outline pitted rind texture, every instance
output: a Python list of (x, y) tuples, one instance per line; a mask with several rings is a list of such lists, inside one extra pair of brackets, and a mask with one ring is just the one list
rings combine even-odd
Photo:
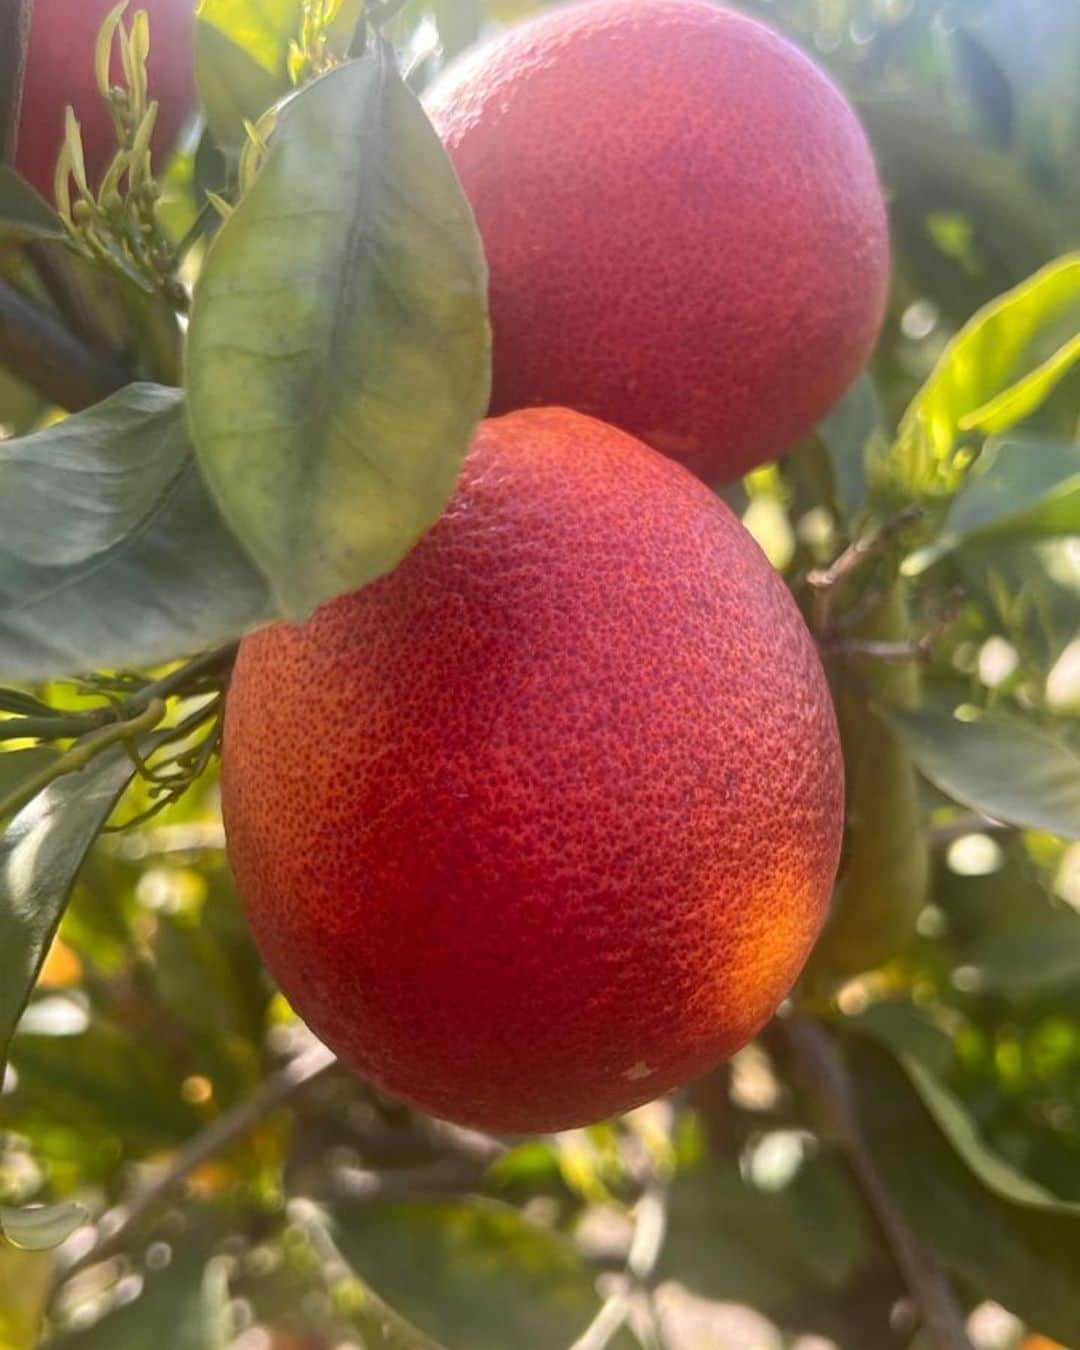
[(815, 648), (789, 593), (734, 515), (687, 471), (617, 430), (564, 409), (529, 410), (482, 424), (448, 513), (393, 574), (326, 606), (304, 627), (273, 626), (243, 641), (228, 701), (222, 778), (229, 853), (256, 940), (286, 995), (320, 1038), (390, 1094), (458, 1122), (510, 1131), (556, 1130), (596, 1120), (654, 1097), (733, 1053), (763, 1025), (793, 984), (821, 927), (836, 868), (842, 823), (842, 762), (832, 704)]
[[(64, 137), (66, 106), (71, 105), (79, 119), (88, 177), (95, 190), (116, 148), (116, 135), (110, 114), (97, 89), (94, 72), (95, 45), (100, 27), (115, 5), (115, 0), (34, 0), (15, 168), (52, 202), (54, 168)], [(138, 0), (126, 12), (125, 21), (129, 26), (137, 9), (147, 11), (150, 29), (150, 51), (147, 64), (149, 96), (160, 104), (152, 144), (155, 155), (163, 155), (174, 143), (194, 100), (194, 52), (195, 0)], [(119, 82), (120, 66), (114, 54), (113, 79)]]
[(749, 18), (698, 0), (589, 0), (549, 11), (475, 50), (450, 67), (424, 98), (477, 215), (489, 262), (495, 354), (493, 414), (538, 404), (568, 405), (627, 429), (712, 481), (729, 481), (794, 444), (838, 401), (868, 359), (883, 317), (890, 270), (886, 214), (871, 151), (855, 113), (827, 77), (791, 43)]

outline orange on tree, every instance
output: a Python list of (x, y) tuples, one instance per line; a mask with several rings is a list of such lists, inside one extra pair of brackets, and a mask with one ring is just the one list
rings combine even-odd
[[(32, 14), (15, 166), (47, 199), (52, 200), (54, 168), (64, 137), (66, 106), (72, 106), (80, 123), (88, 178), (92, 189), (97, 185), (116, 148), (116, 134), (110, 112), (98, 90), (94, 70), (94, 54), (99, 30), (115, 5), (115, 0), (35, 0)], [(129, 6), (129, 16), (140, 8), (147, 12), (150, 29), (150, 50), (147, 63), (149, 96), (160, 104), (151, 148), (161, 155), (173, 145), (194, 99), (194, 0), (137, 0)], [(119, 63), (114, 54), (113, 77), (119, 77)]]
[(757, 1032), (791, 988), (821, 927), (836, 869), (842, 824), (843, 768), (832, 703), (815, 647), (789, 592), (729, 509), (683, 468), (617, 429), (565, 409), (532, 409), (482, 423), (448, 512), (393, 574), (321, 608), (305, 626), (274, 625), (243, 640), (229, 695), (223, 754), (223, 809), (237, 886), (265, 960), (299, 1013), (336, 1052), (389, 1093), (445, 1118), (508, 1131), (553, 1130), (590, 1122), (648, 1100), (732, 1054)]
[(567, 405), (621, 426), (713, 481), (730, 481), (798, 441), (842, 396), (870, 355), (882, 318), (890, 274), (885, 206), (868, 142), (852, 108), (827, 77), (791, 43), (751, 18), (699, 0), (590, 0), (549, 10), (460, 58), (425, 97), (476, 213), (490, 265), (495, 354), (493, 413), (539, 404)]

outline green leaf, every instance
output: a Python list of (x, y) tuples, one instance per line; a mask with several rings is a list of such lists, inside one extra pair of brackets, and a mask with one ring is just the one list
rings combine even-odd
[(185, 427), (181, 393), (152, 385), (133, 385), (92, 408), (31, 436), (0, 443), (0, 470), (5, 488), (0, 497), (0, 671), (9, 679), (32, 680), (106, 666), (154, 664), (224, 641), (272, 616), (268, 588), (217, 514), (192, 454)]
[(12, 167), (0, 163), (0, 238), (31, 239), (67, 239), (66, 230), (60, 218), (48, 203)]
[(21, 1249), (31, 1251), (44, 1251), (57, 1247), (87, 1220), (86, 1210), (80, 1205), (72, 1202), (53, 1205), (29, 1207), (20, 1209), (0, 1208), (0, 1231), (8, 1242)]
[(0, 1065), (5, 1060), (10, 1042), (61, 919), (77, 875), (90, 848), (135, 772), (132, 760), (121, 747), (92, 761), (84, 770), (56, 780), (17, 815), (0, 838)]
[[(239, 149), (245, 141), (244, 121), (253, 123), (292, 88), (288, 67), (290, 44), (300, 36), (303, 19), (303, 0), (200, 0), (196, 30), (196, 80), (211, 129), (221, 146)], [(333, 51), (344, 57), (360, 14), (360, 0), (344, 0), (327, 32)]]
[(189, 418), (200, 462), (223, 513), (270, 580), (283, 613), (298, 620), (335, 594), (356, 588), (396, 565), (445, 508), (472, 431), (487, 407), (490, 372), (483, 255), (472, 216), (443, 148), (413, 95), (402, 82), (386, 45), (378, 42), (365, 57), (326, 74), (283, 107), (261, 175), (215, 239), (196, 292), (188, 348)]
[(901, 490), (913, 496), (946, 496), (959, 486), (968, 463), (961, 449), (963, 434), (986, 423), (1000, 433), (1044, 401), (1064, 372), (1065, 358), (1059, 350), (1048, 362), (1041, 356), (1041, 343), (1064, 328), (1072, 340), (1080, 320), (1080, 252), (1060, 259), (979, 311), (946, 349), (932, 375), (909, 407), (901, 423), (897, 444), (880, 467)]
[(1013, 924), (1003, 929), (986, 933), (963, 950), (964, 964), (973, 968), (977, 976), (979, 991), (1000, 995), (1018, 1002), (1044, 997), (1080, 987), (1080, 918), (1071, 908), (1047, 909), (1030, 922)]
[(227, 1272), (232, 1263), (228, 1258), (216, 1257), (206, 1260), (206, 1252), (190, 1251), (191, 1238), (176, 1246), (177, 1256), (163, 1272), (146, 1272), (143, 1290), (134, 1301), (124, 1301), (91, 1325), (77, 1326), (49, 1341), (53, 1350), (144, 1350), (155, 1345), (173, 1350), (225, 1350), (230, 1341), (228, 1308), (229, 1294)]
[(569, 1345), (581, 1332), (598, 1309), (593, 1277), (566, 1238), (525, 1221), (515, 1210), (488, 1200), (415, 1200), (336, 1208), (336, 1242), (357, 1273), (406, 1318), (453, 1350), (504, 1350), (509, 1346)]
[(955, 716), (955, 699), (940, 695), (916, 711), (888, 713), (888, 720), (906, 745), (917, 767), (930, 782), (954, 800), (997, 820), (1071, 839), (1080, 839), (1080, 758), (1059, 738), (1017, 715), (995, 710), (971, 713), (971, 721)]
[(45, 747), (35, 747), (31, 749), (0, 751), (0, 803), (24, 783), (46, 768), (57, 758), (58, 752)]
[(999, 434), (1010, 429), (1043, 404), (1056, 386), (1080, 359), (1080, 335), (1060, 347), (1055, 353), (1016, 384), (961, 419), (959, 425), (961, 431), (976, 431), (986, 434)]
[(961, 1104), (919, 1064), (905, 1056), (893, 1057), (879, 1044), (855, 1037), (844, 1048), (861, 1123), (877, 1170), (887, 1190), (921, 1242), (954, 1274), (985, 1296), (996, 1299), (1032, 1327), (1069, 1345), (1080, 1337), (1080, 1307), (1075, 1296), (1080, 1278), (1080, 1205), (1064, 1203), (1021, 1174), (983, 1145)]
[(854, 517), (865, 504), (867, 496), (867, 456), (877, 446), (883, 445), (885, 437), (883, 410), (873, 379), (865, 371), (842, 401), (817, 428), (817, 432), (829, 452), (833, 465), (837, 496), (841, 505), (849, 517)]
[(302, 0), (200, 0), (198, 11), (199, 34), (209, 30), (222, 34), (262, 70), (287, 82), (287, 61), (290, 41), (297, 37), (300, 31), (303, 9)]
[(243, 147), (246, 137), (245, 122), (255, 123), (289, 88), (285, 73), (270, 73), (246, 51), (217, 27), (200, 20), (196, 29), (196, 75), (200, 98), (211, 130), (219, 145), (237, 151)]
[(958, 547), (1050, 538), (1080, 534), (1080, 446), (1066, 441), (1017, 436), (988, 444), (954, 501), (940, 536), (931, 546), (906, 559), (904, 571), (915, 576)]

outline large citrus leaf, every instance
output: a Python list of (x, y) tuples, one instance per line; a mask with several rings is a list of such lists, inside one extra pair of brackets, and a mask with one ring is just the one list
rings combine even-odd
[(472, 215), (441, 144), (383, 42), (375, 43), (365, 57), (324, 75), (283, 107), (260, 174), (215, 240), (195, 295), (188, 351), (189, 418), (199, 459), (222, 512), (270, 580), (283, 613), (301, 619), (323, 601), (391, 569), (441, 513), (450, 495), (462, 455), (488, 401), (490, 369), (485, 263)]

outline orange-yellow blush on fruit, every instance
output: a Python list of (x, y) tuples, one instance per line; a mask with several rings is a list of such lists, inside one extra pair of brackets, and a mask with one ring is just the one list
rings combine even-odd
[(820, 930), (836, 869), (842, 824), (842, 762), (832, 703), (816, 650), (790, 594), (735, 516), (685, 469), (612, 427), (563, 409), (534, 409), (482, 423), (447, 514), (392, 574), (319, 610), (305, 626), (273, 625), (242, 642), (228, 699), (222, 785), (229, 852), (248, 920), (272, 974), (315, 1033), (384, 1091), (442, 1117), (491, 1129), (540, 1132), (580, 1125), (635, 1106), (704, 1071), (748, 1042), (792, 987)]
[(493, 413), (540, 404), (564, 404), (621, 426), (715, 482), (732, 480), (803, 438), (843, 395), (867, 360), (881, 324), (890, 276), (886, 211), (871, 151), (855, 112), (829, 78), (788, 40), (746, 16), (700, 0), (588, 0), (547, 10), (460, 58), (424, 98), (475, 211), (490, 265), (494, 360)]

